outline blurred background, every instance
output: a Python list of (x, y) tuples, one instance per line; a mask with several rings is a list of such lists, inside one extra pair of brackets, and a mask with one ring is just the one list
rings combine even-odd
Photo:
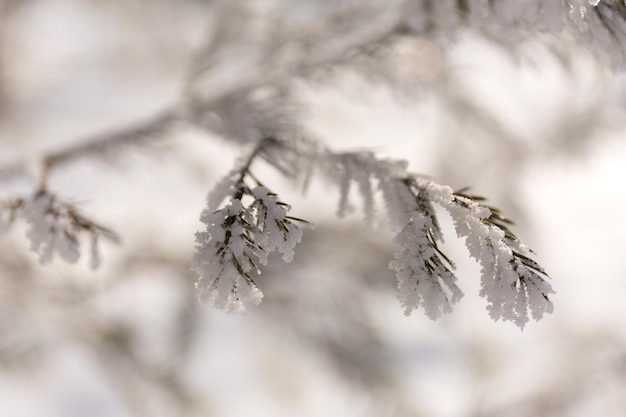
[[(626, 267), (623, 261), (626, 163), (626, 81), (620, 69), (625, 32), (595, 28), (622, 3), (607, 0), (578, 17), (565, 9), (544, 15), (528, 0), (524, 14), (511, 2), (476, 13), (477, 2), (436, 1), (216, 0), (4, 0), (0, 2), (0, 191), (3, 198), (34, 193), (39, 180), (29, 168), (48, 157), (48, 188), (121, 236), (120, 246), (102, 241), (103, 265), (93, 272), (84, 255), (76, 266), (57, 261), (42, 268), (24, 236), (25, 226), (20, 220), (0, 236), (0, 415), (21, 417), (248, 416), (357, 416), (492, 417), (626, 415)], [(252, 143), (268, 133), (286, 138), (305, 134), (337, 150), (372, 150), (381, 156), (408, 160), (410, 169), (457, 189), (468, 186), (516, 221), (515, 231), (553, 278), (555, 313), (520, 330), (509, 323), (491, 322), (479, 293), (479, 270), (442, 212), (447, 254), (457, 262), (457, 276), (466, 295), (452, 313), (433, 323), (419, 311), (406, 318), (396, 299), (395, 278), (387, 267), (395, 251), (383, 222), (372, 230), (363, 225), (359, 199), (354, 199), (355, 211), (342, 220), (336, 217), (339, 191), (318, 175), (305, 193), (271, 168), (260, 166), (254, 172), (293, 207), (291, 213), (318, 225), (306, 233), (291, 265), (275, 259), (258, 279), (265, 301), (245, 315), (232, 315), (198, 304), (189, 267), (206, 194)]]

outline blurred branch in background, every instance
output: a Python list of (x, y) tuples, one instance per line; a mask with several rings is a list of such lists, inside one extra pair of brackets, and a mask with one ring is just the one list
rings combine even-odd
[[(511, 136), (513, 153), (520, 156), (516, 130), (507, 126), (490, 114), (489, 103), (481, 103), (465, 92), (467, 80), (464, 74), (455, 72), (455, 62), (449, 62), (450, 39), (465, 36), (456, 32), (465, 23), (471, 27), (470, 35), (514, 50), (511, 59), (517, 61), (552, 60), (552, 65), (562, 64), (561, 75), (566, 77), (576, 69), (579, 44), (536, 33), (517, 22), (508, 29), (499, 28), (499, 12), (513, 18), (518, 8), (513, 3), (487, 10), (472, 1), (457, 9), (434, 2), (373, 1), (350, 6), (341, 2), (331, 6), (314, 0), (311, 12), (289, 15), (297, 6), (288, 2), (233, 2), (215, 1), (208, 13), (211, 29), (191, 60), (178, 100), (154, 117), (124, 129), (72, 141), (71, 147), (61, 151), (54, 150), (44, 160), (53, 167), (89, 153), (99, 154), (102, 149), (141, 140), (176, 120), (207, 129), (230, 140), (248, 142), (286, 128), (291, 130), (303, 127), (298, 115), (297, 85), (302, 82), (317, 82), (332, 83), (334, 69), (357, 70), (374, 80), (420, 97), (433, 95), (448, 102), (443, 104), (455, 121), (475, 125), (499, 141)], [(609, 29), (610, 36), (602, 40), (607, 43), (605, 53), (619, 64), (622, 35), (615, 29)], [(568, 122), (569, 133), (604, 125), (584, 109), (577, 109), (587, 118), (575, 118), (582, 127), (573, 130)], [(618, 13), (622, 7), (609, 2), (602, 2), (592, 9), (598, 17)], [(4, 177), (20, 172), (19, 163), (0, 170)], [(539, 14), (534, 18), (557, 19), (556, 12)], [(577, 135), (555, 133), (557, 141)], [(590, 104), (590, 109), (602, 109), (602, 103)], [(572, 120), (566, 112), (575, 110), (564, 109), (564, 120)], [(563, 29), (562, 23), (551, 29)], [(569, 141), (562, 147), (571, 148)], [(452, 13), (448, 17), (442, 10)], [(470, 8), (474, 17), (470, 20)]]

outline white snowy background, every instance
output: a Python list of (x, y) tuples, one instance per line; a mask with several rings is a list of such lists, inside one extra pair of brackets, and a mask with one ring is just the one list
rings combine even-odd
[[(307, 125), (337, 149), (371, 149), (383, 155), (409, 160), (411, 169), (432, 176), (454, 188), (469, 186), (519, 222), (514, 229), (553, 277), (555, 313), (521, 331), (510, 323), (492, 322), (478, 293), (479, 271), (445, 219), (446, 249), (457, 262), (457, 275), (466, 295), (452, 313), (433, 323), (419, 310), (407, 318), (389, 288), (358, 295), (366, 310), (350, 305), (350, 294), (360, 294), (355, 276), (379, 275), (394, 284), (386, 265), (394, 253), (387, 232), (366, 230), (358, 212), (344, 220), (335, 219), (338, 191), (317, 179), (304, 196), (270, 170), (262, 174), (293, 207), (292, 214), (317, 223), (316, 231), (307, 232), (292, 264), (274, 266), (260, 277), (277, 273), (262, 305), (244, 315), (231, 315), (197, 304), (197, 332), (184, 363), (169, 363), (179, 368), (183, 386), (201, 402), (196, 415), (239, 417), (256, 416), (394, 416), (407, 409), (424, 416), (623, 416), (626, 409), (626, 267), (624, 263), (626, 152), (626, 122), (619, 110), (604, 130), (570, 133), (581, 136), (579, 149), (542, 143), (556, 125), (575, 125), (595, 103), (618, 108), (625, 103), (623, 78), (602, 68), (582, 50), (566, 72), (550, 57), (538, 54), (536, 63), (517, 62), (507, 53), (467, 35), (445, 54), (462, 74), (468, 91), (514, 133), (525, 161), (517, 165), (495, 149), (483, 150), (470, 132), (458, 131), (437, 99), (407, 103), (384, 88), (350, 73), (331, 86), (302, 86), (301, 97), (308, 107)], [(81, 318), (81, 304), (68, 301), (61, 310), (51, 307), (42, 288), (66, 282), (95, 291), (90, 309), (98, 312), (98, 323), (139, 329), (138, 353), (149, 363), (166, 364), (178, 331), (173, 320), (185, 286), (192, 290), (194, 277), (188, 270), (206, 192), (233, 164), (242, 148), (191, 129), (181, 129), (154, 145), (121, 148), (111, 155), (76, 160), (51, 174), (49, 188), (77, 202), (84, 212), (120, 233), (121, 246), (103, 244), (103, 267), (93, 273), (82, 259), (77, 266), (56, 262), (25, 278), (13, 295), (28, 298), (29, 285), (38, 286), (28, 311), (1, 316), (0, 351), (37, 341), (40, 348), (18, 364), (10, 359), (0, 367), (0, 416), (42, 417), (176, 415), (155, 391), (115, 376), (117, 367), (130, 373), (124, 358), (95, 352), (74, 333), (81, 325), (65, 321)], [(177, 100), (193, 51), (205, 32), (207, 7), (198, 1), (145, 7), (134, 1), (37, 0), (1, 23), (4, 103), (0, 103), (0, 162), (8, 163), (67, 146), (84, 137), (149, 117)], [(329, 361), (318, 340), (351, 338), (340, 315), (365, 320), (377, 336), (376, 351), (355, 343), (354, 355), (366, 355), (392, 375), (393, 385), (368, 381), (367, 371)], [(23, 226), (19, 224), (0, 238), (0, 249), (7, 257), (28, 251)], [(31, 181), (19, 180), (1, 183), (2, 193), (31, 191)], [(273, 307), (271, 297), (294, 297), (292, 307)], [(341, 366), (359, 375), (366, 389), (342, 376)], [(36, 265), (36, 254), (28, 253), (27, 261)], [(489, 155), (477, 163), (471, 158)]]

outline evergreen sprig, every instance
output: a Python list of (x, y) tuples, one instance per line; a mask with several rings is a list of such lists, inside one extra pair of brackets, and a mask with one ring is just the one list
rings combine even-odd
[[(260, 303), (263, 295), (253, 277), (262, 273), (259, 264), (266, 265), (270, 254), (276, 251), (282, 253), (284, 261), (289, 262), (293, 259), (295, 245), (301, 241), (302, 235), (301, 227), (311, 225), (305, 220), (287, 215), (291, 206), (279, 200), (277, 194), (271, 191), (258, 180), (250, 171), (250, 167), (256, 158), (265, 154), (265, 147), (275, 142), (269, 139), (261, 142), (246, 159), (240, 162), (240, 166), (231, 172), (209, 195), (206, 208), (202, 212), (200, 220), (205, 224), (205, 230), (196, 234), (196, 252), (194, 256), (192, 267), (200, 276), (196, 284), (201, 300), (224, 310), (242, 312), (248, 307)], [(224, 200), (228, 201), (223, 207), (215, 209), (221, 205)], [(248, 185), (252, 181), (254, 186)]]
[(100, 264), (100, 258), (98, 250), (98, 242), (100, 238), (104, 238), (115, 243), (119, 243), (119, 236), (110, 229), (82, 215), (73, 204), (62, 200), (45, 189), (40, 189), (30, 197), (16, 197), (0, 202), (0, 231), (6, 231), (16, 219), (20, 217), (24, 219), (28, 225), (26, 234), (31, 243), (31, 250), (37, 253), (41, 264), (46, 264), (50, 262), (56, 253), (67, 262), (74, 263), (80, 258), (80, 235), (86, 235), (90, 238), (91, 265), (95, 270)]

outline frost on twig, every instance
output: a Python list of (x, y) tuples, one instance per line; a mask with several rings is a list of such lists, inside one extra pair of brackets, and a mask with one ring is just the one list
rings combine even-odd
[(443, 237), (436, 216), (435, 211), (427, 195), (422, 190), (414, 188), (410, 180), (406, 179), (395, 184), (399, 189), (406, 188), (411, 194), (411, 199), (407, 201), (410, 212), (409, 218), (406, 224), (393, 240), (402, 250), (395, 255), (395, 260), (390, 263), (390, 267), (396, 271), (400, 293), (399, 297), (407, 315), (419, 305), (424, 307), (426, 315), (431, 319), (435, 319), (452, 310), (452, 306), (462, 298), (463, 293), (456, 284), (456, 278), (453, 273), (454, 263), (446, 257), (439, 248), (437, 242), (442, 241)]
[(364, 219), (367, 225), (372, 226), (374, 222), (375, 212), (375, 196), (377, 189), (382, 190), (385, 203), (389, 205), (404, 204), (394, 200), (394, 196), (384, 194), (385, 189), (383, 185), (392, 178), (403, 175), (407, 165), (405, 161), (385, 160), (377, 159), (372, 152), (364, 151), (360, 152), (349, 152), (337, 153), (327, 152), (326, 158), (322, 171), (330, 174), (329, 178), (337, 183), (340, 193), (340, 198), (337, 215), (342, 218), (352, 210), (349, 200), (349, 194), (355, 184), (362, 200)]
[(378, 159), (370, 152), (334, 154), (330, 156), (340, 191), (339, 215), (344, 214), (349, 206), (348, 195), (352, 183), (358, 183), (367, 220), (373, 216), (374, 193), (379, 191), (386, 206), (391, 226), (396, 232), (393, 242), (401, 248), (389, 266), (396, 272), (400, 302), (407, 315), (420, 306), (429, 318), (435, 319), (448, 312), (464, 295), (453, 272), (455, 265), (442, 251), (439, 245), (443, 238), (434, 205), (439, 205), (451, 214), (458, 237), (464, 238), (470, 253), (481, 265), (482, 272), (480, 296), (487, 298), (489, 315), (495, 320), (508, 320), (523, 328), (531, 316), (537, 320), (554, 309), (548, 295), (554, 292), (547, 280), (547, 275), (543, 268), (532, 259), (532, 251), (522, 244), (509, 229), (510, 222), (497, 209), (484, 205), (482, 197), (472, 196), (461, 191), (454, 193), (451, 188), (415, 176), (406, 172), (406, 165), (400, 161)]
[(398, 282), (399, 300), (407, 315), (420, 306), (424, 308), (425, 312), (429, 318), (436, 319), (446, 312), (450, 312), (453, 305), (462, 298), (463, 293), (456, 283), (456, 278), (453, 273), (454, 265), (439, 248), (438, 242), (442, 241), (442, 235), (435, 211), (427, 194), (416, 188), (406, 173), (406, 162), (402, 161), (377, 159), (372, 152), (339, 153), (331, 156), (332, 165), (339, 174), (336, 176), (340, 191), (339, 215), (343, 215), (348, 207), (348, 196), (352, 183), (356, 183), (362, 198), (366, 222), (370, 223), (374, 213), (375, 192), (380, 192), (384, 201), (392, 228), (399, 230), (392, 241), (402, 249), (395, 256), (395, 260), (390, 263), (390, 267), (395, 270)]
[[(531, 258), (533, 253), (507, 228), (512, 223), (496, 209), (482, 204), (483, 198), (466, 194), (461, 191), (454, 193), (451, 188), (431, 181), (416, 178), (404, 180), (416, 199), (418, 207), (424, 204), (425, 209), (418, 209), (408, 223), (422, 222), (422, 235), (409, 235), (416, 240), (406, 239), (404, 229), (396, 236), (396, 240), (403, 248), (396, 260), (390, 265), (398, 272), (399, 287), (402, 292), (407, 268), (420, 263), (415, 257), (427, 258), (424, 263), (426, 271), (415, 268), (416, 278), (420, 284), (416, 284), (411, 294), (415, 294), (414, 305), (423, 305), (428, 316), (432, 318), (433, 302), (447, 312), (451, 304), (458, 300), (462, 294), (454, 284), (454, 276), (445, 265), (446, 257), (437, 249), (438, 228), (434, 222), (435, 216), (428, 203), (438, 204), (448, 211), (452, 217), (457, 235), (464, 238), (471, 255), (481, 266), (481, 296), (487, 298), (489, 315), (495, 320), (507, 320), (522, 328), (527, 324), (529, 312), (535, 320), (541, 319), (545, 313), (551, 313), (554, 307), (548, 296), (554, 292), (546, 280), (547, 275), (543, 268)], [(409, 259), (405, 252), (413, 252), (414, 259)], [(440, 286), (432, 284), (435, 273), (438, 278), (435, 282)], [(449, 292), (443, 293), (442, 286)], [(401, 298), (408, 299), (406, 293)]]
[(501, 319), (510, 321), (523, 328), (528, 321), (528, 312), (536, 320), (540, 320), (545, 313), (552, 313), (553, 305), (548, 295), (555, 292), (546, 280), (548, 276), (545, 270), (532, 259), (533, 252), (518, 240), (508, 227), (512, 222), (501, 214), (499, 210), (482, 204), (483, 198), (459, 192), (450, 194), (448, 187), (428, 185), (431, 189), (435, 187), (444, 191), (438, 194), (446, 197), (438, 202), (448, 210), (453, 218), (457, 234), (466, 238), (466, 243), (471, 255), (479, 261), (482, 275), (480, 296), (487, 298), (489, 315), (495, 320)]
[(56, 254), (69, 263), (76, 263), (80, 257), (80, 234), (87, 234), (91, 242), (91, 267), (95, 269), (99, 266), (98, 239), (103, 237), (117, 243), (120, 238), (112, 231), (81, 215), (72, 204), (61, 201), (54, 195), (43, 189), (28, 198), (17, 197), (11, 200), (0, 202), (0, 232), (7, 230), (17, 217), (23, 218), (27, 224), (26, 235), (31, 244), (30, 249), (39, 255), (39, 262), (43, 265), (48, 264)]
[[(399, 251), (389, 266), (396, 272), (400, 302), (407, 315), (421, 306), (429, 318), (436, 319), (451, 311), (464, 295), (454, 274), (455, 265), (442, 251), (443, 236), (437, 216), (436, 205), (447, 210), (453, 219), (457, 236), (464, 238), (470, 253), (481, 265), (481, 296), (487, 299), (489, 315), (495, 320), (507, 320), (523, 328), (531, 316), (537, 320), (554, 309), (548, 296), (553, 292), (543, 268), (532, 259), (532, 251), (522, 244), (509, 229), (510, 222), (496, 209), (483, 204), (483, 199), (419, 177), (406, 171), (407, 162), (388, 159), (379, 159), (371, 152), (334, 153), (325, 149), (312, 154), (320, 170), (336, 183), (340, 191), (338, 215), (343, 216), (351, 209), (349, 194), (354, 184), (361, 195), (366, 222), (371, 224), (375, 215), (376, 201), (380, 199), (384, 203)], [(299, 150), (296, 146), (268, 139), (261, 142), (250, 156), (239, 163), (209, 194), (207, 207), (200, 218), (207, 230), (197, 233), (197, 250), (192, 268), (201, 275), (197, 285), (202, 299), (215, 306), (230, 311), (241, 311), (260, 302), (263, 295), (252, 277), (260, 273), (258, 264), (266, 264), (270, 253), (278, 250), (288, 263), (293, 257), (294, 246), (301, 240), (304, 221), (287, 215), (288, 207), (256, 179), (249, 171), (252, 161), (259, 155), (288, 175), (292, 170), (279, 157), (295, 158)], [(256, 186), (248, 186), (251, 179)]]
[[(247, 307), (259, 304), (263, 296), (253, 277), (261, 273), (259, 264), (266, 265), (270, 254), (276, 251), (280, 252), (284, 261), (289, 262), (293, 259), (295, 245), (301, 241), (302, 233), (301, 225), (308, 224), (307, 221), (286, 215), (291, 207), (278, 200), (277, 196), (253, 177), (249, 170), (252, 161), (263, 152), (264, 147), (271, 143), (262, 141), (251, 155), (236, 169), (232, 171), (209, 193), (207, 206), (202, 212), (200, 220), (206, 227), (204, 231), (196, 233), (196, 250), (191, 268), (201, 276), (196, 284), (201, 301), (230, 312), (244, 312)], [(252, 187), (247, 184), (250, 176), (257, 186)], [(218, 209), (225, 199), (227, 204)]]

